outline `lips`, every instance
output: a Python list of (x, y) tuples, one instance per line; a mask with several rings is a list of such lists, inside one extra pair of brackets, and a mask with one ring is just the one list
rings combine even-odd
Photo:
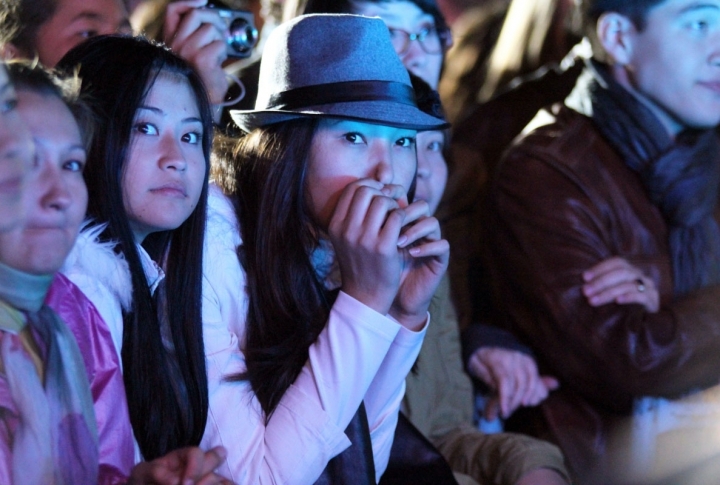
[(151, 193), (172, 197), (183, 198), (187, 197), (187, 192), (184, 184), (177, 182), (171, 182), (173, 183), (168, 183), (150, 190)]
[(700, 85), (716, 93), (716, 94), (720, 94), (720, 81), (702, 81), (704, 82), (699, 82), (699, 86)]

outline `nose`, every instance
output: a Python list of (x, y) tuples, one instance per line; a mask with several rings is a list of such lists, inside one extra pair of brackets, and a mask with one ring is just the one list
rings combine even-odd
[(184, 171), (187, 167), (187, 162), (183, 151), (182, 142), (170, 134), (166, 134), (163, 139), (161, 146), (161, 150), (160, 165), (163, 170), (168, 170)]
[(708, 57), (708, 62), (711, 66), (716, 67), (720, 67), (720, 31), (715, 30), (711, 35), (706, 38), (705, 46), (707, 47)]
[(40, 160), (38, 168), (37, 181), (38, 192), (40, 195), (40, 203), (43, 209), (58, 211), (65, 211), (72, 203), (72, 192), (70, 191), (67, 183), (62, 176), (61, 169), (49, 160)]
[(715, 67), (720, 67), (720, 36), (716, 36), (716, 40), (714, 44), (714, 48), (713, 48), (709, 58), (709, 62), (711, 66)]
[(388, 143), (384, 142), (378, 142), (372, 151), (373, 165), (373, 172), (372, 177), (376, 180), (383, 184), (391, 184), (394, 180), (394, 169), (391, 149)]
[(418, 162), (417, 169), (417, 177), (420, 179), (426, 179), (430, 177), (430, 165), (426, 162), (425, 157), (421, 155), (419, 148), (417, 158)]
[(411, 41), (410, 41), (406, 52), (402, 56), (403, 64), (409, 69), (423, 68), (427, 61), (426, 59), (427, 55), (420, 45), (420, 41), (416, 39)]

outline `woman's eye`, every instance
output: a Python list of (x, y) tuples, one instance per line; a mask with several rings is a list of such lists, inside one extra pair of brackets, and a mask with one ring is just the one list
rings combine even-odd
[(158, 131), (157, 127), (152, 124), (142, 122), (135, 125), (135, 130), (143, 134), (148, 135), (158, 135)]
[(97, 36), (99, 32), (92, 30), (88, 30), (86, 31), (82, 31), (78, 33), (78, 36), (82, 38), (86, 39)]
[(432, 141), (427, 145), (426, 149), (429, 151), (440, 152), (443, 150), (444, 146), (442, 142), (436, 141)]
[(4, 101), (1, 106), (2, 113), (8, 113), (16, 109), (18, 104), (18, 103), (17, 99), (13, 98)]
[(193, 132), (189, 132), (191, 133), (187, 133), (182, 136), (182, 141), (187, 143), (194, 144), (199, 144), (201, 139), (201, 133)]
[(344, 135), (345, 140), (353, 144), (360, 144), (364, 142), (362, 135), (358, 133), (348, 133)]
[(402, 137), (396, 141), (396, 145), (398, 146), (405, 147), (413, 147), (415, 144), (415, 138), (413, 137)]
[(74, 172), (82, 172), (84, 168), (85, 164), (83, 161), (79, 160), (69, 160), (63, 163), (63, 169)]

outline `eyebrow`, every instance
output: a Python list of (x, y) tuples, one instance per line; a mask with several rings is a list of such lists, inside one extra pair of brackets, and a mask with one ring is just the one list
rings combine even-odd
[[(103, 15), (99, 13), (91, 11), (82, 11), (73, 18), (71, 19), (70, 24), (80, 20), (103, 21)], [(129, 18), (125, 17), (119, 27), (118, 29), (131, 28)]]
[(81, 19), (98, 20), (102, 18), (101, 14), (95, 12), (89, 11), (85, 11), (81, 12), (71, 19), (71, 23)]
[(689, 12), (693, 12), (699, 10), (709, 9), (714, 10), (720, 10), (720, 5), (713, 3), (695, 3), (682, 8), (679, 12), (681, 15)]
[[(146, 110), (151, 112), (159, 116), (166, 116), (165, 112), (159, 108), (148, 106), (140, 105), (137, 110)], [(197, 122), (202, 124), (202, 120), (198, 117), (192, 116), (180, 120), (184, 123), (193, 123)]]
[[(82, 151), (85, 156), (87, 156), (87, 150), (83, 144), (73, 144), (66, 147), (61, 148), (62, 155), (68, 154), (72, 152), (78, 151)], [(42, 147), (50, 146), (52, 143), (48, 137), (43, 136), (33, 137), (33, 142)]]

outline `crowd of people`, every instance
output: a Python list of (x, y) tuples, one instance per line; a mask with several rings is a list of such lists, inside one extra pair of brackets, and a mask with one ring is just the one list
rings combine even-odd
[(228, 57), (226, 20), (205, 0), (0, 0), (0, 317), (0, 484), (192, 484), (569, 485), (712, 484), (720, 478), (720, 71), (720, 0), (518, 0), (468, 3), (425, 0), (262, 0), (262, 42), (241, 62)]

